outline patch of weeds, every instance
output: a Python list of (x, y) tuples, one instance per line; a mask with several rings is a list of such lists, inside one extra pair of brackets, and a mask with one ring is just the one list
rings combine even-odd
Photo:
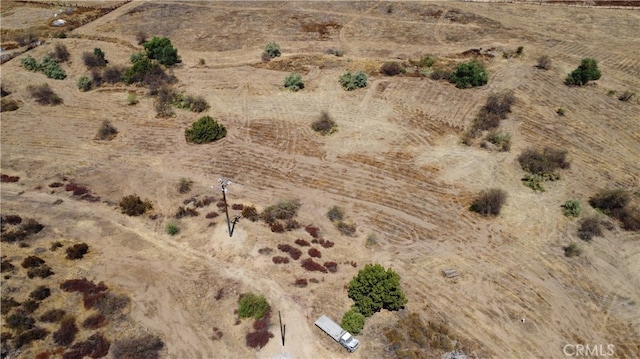
[(545, 177), (540, 175), (538, 175), (526, 174), (522, 179), (523, 184), (537, 192), (545, 192), (545, 188), (541, 184), (546, 181)]
[(176, 223), (170, 222), (166, 224), (166, 231), (169, 235), (173, 236), (179, 233), (179, 228)]
[(563, 210), (563, 214), (568, 217), (573, 217), (575, 218), (580, 216), (582, 212), (582, 207), (580, 201), (576, 200), (567, 200), (562, 206)]
[(239, 302), (238, 313), (237, 313), (240, 318), (249, 318), (260, 319), (264, 317), (270, 310), (270, 306), (266, 299), (263, 295), (257, 295), (253, 293), (245, 293), (240, 296)]

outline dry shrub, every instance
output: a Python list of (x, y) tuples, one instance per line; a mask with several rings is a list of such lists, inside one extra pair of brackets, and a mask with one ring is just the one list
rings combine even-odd
[(276, 247), (280, 250), (290, 255), (292, 259), (296, 260), (299, 259), (302, 254), (302, 252), (298, 249), (288, 244), (280, 244)]
[(173, 107), (173, 103), (176, 96), (175, 91), (169, 85), (164, 85), (159, 88), (155, 101), (154, 107), (158, 117), (170, 117), (174, 115)]
[(579, 238), (585, 241), (590, 241), (596, 236), (603, 236), (602, 227), (602, 222), (597, 216), (593, 216), (589, 217), (583, 219), (580, 223), (579, 228), (577, 234)]
[(0, 181), (4, 183), (14, 183), (19, 181), (20, 177), (18, 176), (10, 176), (5, 174), (1, 174), (3, 175), (0, 175)]
[(118, 130), (113, 126), (109, 120), (104, 120), (100, 126), (96, 135), (96, 139), (104, 141), (110, 141), (115, 138), (118, 133)]
[(253, 329), (257, 331), (262, 330), (267, 330), (270, 325), (270, 316), (266, 315), (263, 318), (255, 320), (253, 324), (252, 325)]
[(107, 323), (106, 317), (103, 314), (99, 313), (95, 313), (86, 318), (82, 323), (82, 327), (86, 329), (97, 329), (106, 325)]
[(470, 207), (470, 211), (471, 210), (478, 213), (484, 216), (495, 216), (499, 214), (502, 207), (507, 197), (507, 193), (503, 190), (494, 188), (492, 189), (482, 191), (478, 197), (474, 201)]
[(141, 45), (148, 41), (148, 35), (144, 31), (140, 31), (136, 33), (136, 40), (139, 46), (140, 45)]
[(340, 232), (343, 235), (350, 236), (354, 236), (356, 232), (356, 226), (354, 223), (350, 223), (343, 221), (336, 221), (334, 223), (336, 227)]
[(18, 215), (3, 215), (1, 218), (2, 223), (5, 224), (5, 223), (11, 225), (17, 225), (22, 223), (22, 218)]
[(17, 302), (13, 297), (2, 297), (1, 299), (0, 310), (1, 314), (4, 315), (8, 314), (11, 310), (12, 308), (20, 306), (21, 303)]
[(381, 66), (380, 71), (382, 73), (388, 76), (394, 76), (400, 74), (407, 72), (406, 71), (403, 66), (399, 63), (394, 61), (390, 62), (386, 62)]
[(60, 290), (61, 289), (68, 292), (78, 292), (82, 294), (86, 309), (92, 308), (98, 296), (107, 292), (109, 290), (103, 282), (98, 283), (97, 285), (90, 281), (85, 278), (81, 279), (72, 279), (64, 281), (60, 286)]
[(337, 125), (335, 121), (334, 121), (326, 111), (323, 111), (318, 119), (312, 123), (312, 129), (317, 132), (323, 135), (327, 135), (332, 133), (336, 131)]
[(344, 210), (340, 207), (336, 206), (332, 206), (327, 213), (327, 217), (333, 222), (334, 221), (344, 220)]
[(68, 183), (65, 187), (65, 191), (73, 192), (73, 195), (78, 196), (88, 193), (89, 191), (86, 187), (73, 183)]
[(600, 191), (593, 196), (589, 200), (589, 204), (593, 207), (600, 210), (604, 213), (610, 215), (616, 211), (622, 209), (629, 203), (631, 198), (629, 192), (619, 189), (606, 189)]
[(214, 218), (220, 215), (218, 213), (214, 211), (215, 212), (210, 212), (206, 214), (205, 218), (210, 219)]
[(329, 261), (324, 263), (324, 267), (330, 272), (334, 273), (337, 272), (337, 263), (332, 261)]
[(81, 359), (87, 356), (95, 359), (104, 357), (109, 353), (110, 343), (105, 337), (98, 333), (92, 335), (85, 341), (74, 344), (71, 348), (71, 350), (63, 354), (63, 359)]
[(572, 243), (567, 246), (563, 248), (565, 257), (569, 257), (577, 256), (581, 255), (582, 251), (577, 244), (578, 243)]
[(54, 182), (48, 185), (50, 186), (48, 187), (53, 188), (58, 188), (64, 186), (64, 183), (56, 182)]
[(477, 117), (474, 119), (472, 132), (475, 132), (487, 130), (491, 130), (499, 126), (501, 120), (506, 119), (507, 115), (511, 112), (511, 107), (515, 102), (515, 97), (511, 91), (502, 93), (489, 95), (485, 104), (480, 111)]
[(69, 58), (70, 55), (68, 50), (66, 46), (63, 44), (57, 43), (54, 48), (54, 52), (49, 56), (54, 57), (57, 62), (66, 62)]
[(15, 111), (20, 108), (18, 102), (12, 99), (2, 98), (0, 101), (0, 112), (6, 112)]
[(47, 323), (54, 323), (58, 322), (64, 318), (66, 314), (65, 310), (59, 309), (51, 309), (40, 316), (40, 320)]
[(625, 230), (634, 231), (640, 231), (640, 208), (636, 207), (631, 208), (625, 207), (620, 212), (617, 216)]
[(289, 259), (288, 257), (280, 256), (274, 256), (272, 259), (273, 263), (276, 264), (285, 264), (289, 263)]
[(7, 272), (11, 272), (15, 270), (15, 266), (9, 261), (11, 260), (2, 260), (1, 263), (1, 271), (2, 273)]
[(233, 204), (232, 207), (233, 210), (238, 210), (242, 211), (244, 209), (244, 205), (242, 204)]
[(246, 218), (253, 222), (255, 222), (259, 220), (259, 215), (255, 207), (256, 206), (244, 206), (241, 213), (242, 217)]
[(95, 308), (102, 314), (106, 316), (113, 316), (121, 312), (130, 302), (129, 296), (123, 295), (118, 295), (112, 292), (101, 292), (96, 297), (95, 304)]
[(294, 219), (289, 219), (285, 221), (285, 228), (288, 232), (289, 231), (300, 228), (300, 226), (299, 222)]
[(251, 332), (246, 335), (246, 345), (252, 348), (261, 348), (265, 346), (274, 335), (266, 330), (261, 330), (259, 331)]
[(24, 268), (32, 268), (39, 267), (45, 264), (45, 261), (39, 257), (35, 256), (28, 256), (22, 261), (21, 266)]
[(296, 282), (295, 280), (294, 285), (298, 287), (303, 288), (308, 286), (308, 280), (304, 278), (299, 278), (301, 279), (296, 279)]
[(73, 260), (78, 259), (82, 259), (84, 255), (88, 252), (89, 246), (85, 243), (79, 243), (67, 248), (66, 251), (66, 258), (69, 259)]
[(28, 299), (21, 304), (21, 308), (26, 312), (28, 313), (32, 313), (36, 310), (37, 310), (40, 304), (39, 302), (33, 299)]
[(162, 350), (164, 346), (163, 342), (158, 336), (147, 334), (139, 337), (122, 339), (114, 342), (111, 352), (115, 359), (156, 359), (160, 358), (160, 350)]
[(318, 249), (312, 248), (311, 247), (308, 251), (309, 256), (315, 258), (321, 258), (321, 253)]
[(53, 333), (53, 339), (56, 345), (67, 347), (75, 340), (75, 337), (79, 330), (78, 329), (75, 323), (75, 318), (72, 316), (65, 316), (61, 322), (60, 327), (57, 331)]
[(310, 246), (310, 243), (307, 241), (303, 239), (296, 239), (295, 242), (297, 245), (305, 247), (303, 246)]
[(280, 221), (275, 221), (270, 223), (270, 228), (272, 232), (277, 233), (281, 233), (285, 231), (285, 227), (283, 225)]
[(543, 55), (539, 57), (538, 58), (536, 67), (540, 69), (547, 70), (551, 69), (552, 63), (551, 58), (547, 55)]
[(51, 292), (49, 288), (43, 285), (40, 285), (29, 294), (29, 297), (39, 301), (43, 300), (47, 298), (51, 295)]
[(225, 203), (225, 201), (221, 200), (216, 203), (216, 206), (221, 209), (228, 207), (228, 204)]
[(27, 277), (31, 279), (35, 277), (46, 278), (54, 274), (55, 274), (48, 265), (42, 265), (42, 266), (34, 268), (30, 268), (27, 273)]
[(306, 227), (305, 225), (305, 231), (311, 235), (311, 237), (316, 238), (316, 240), (319, 236), (319, 228), (311, 225), (307, 225)]
[(39, 85), (30, 85), (26, 87), (31, 96), (38, 104), (43, 105), (58, 105), (63, 103), (63, 100), (56, 94), (51, 89), (47, 83)]
[(316, 262), (311, 258), (306, 258), (308, 259), (304, 259), (301, 263), (301, 266), (307, 270), (308, 271), (318, 271), (323, 273), (327, 273), (327, 269), (323, 266), (320, 264)]
[[(106, 67), (102, 73), (102, 76), (98, 78), (99, 82), (105, 81), (103, 82), (110, 84), (115, 84), (123, 81), (125, 69), (120, 66), (114, 65)], [(93, 79), (93, 73), (92, 76)]]
[(18, 332), (22, 332), (34, 328), (35, 320), (29, 316), (24, 310), (17, 310), (16, 312), (4, 318), (5, 320), (5, 326)]
[(273, 251), (272, 249), (268, 247), (263, 247), (265, 248), (260, 248), (258, 251), (259, 254), (266, 255), (270, 255)]
[(309, 279), (309, 282), (312, 283), (316, 284), (319, 283), (319, 280), (315, 278), (313, 278)]
[(37, 354), (36, 353), (35, 359), (50, 359), (51, 355), (52, 354), (48, 351), (44, 351)]
[(320, 238), (320, 239), (317, 240), (317, 244), (319, 244), (324, 248), (330, 248), (334, 246), (334, 242)]
[(287, 220), (291, 219), (296, 216), (298, 211), (301, 206), (300, 200), (296, 199), (289, 199), (287, 200), (282, 200), (275, 205), (270, 206), (264, 209), (261, 215), (261, 217), (265, 222), (270, 223), (274, 222), (276, 219), (283, 220)]
[(551, 179), (557, 178), (556, 170), (569, 168), (570, 164), (566, 159), (567, 151), (545, 147), (542, 152), (534, 148), (527, 148), (519, 155), (518, 160), (521, 165), (522, 169), (533, 174), (549, 177)]
[(36, 327), (34, 328), (23, 332), (15, 338), (14, 343), (14, 347), (17, 349), (21, 348), (23, 345), (31, 343), (32, 341), (44, 339), (50, 332), (43, 328)]
[(143, 214), (147, 211), (153, 208), (152, 204), (148, 201), (142, 201), (138, 195), (134, 194), (133, 195), (129, 195), (122, 198), (119, 204), (121, 209), (122, 213), (126, 214), (130, 216), (139, 216)]
[(190, 207), (186, 207), (180, 206), (174, 216), (177, 220), (178, 219), (186, 217), (195, 217), (199, 215), (199, 212), (195, 209)]

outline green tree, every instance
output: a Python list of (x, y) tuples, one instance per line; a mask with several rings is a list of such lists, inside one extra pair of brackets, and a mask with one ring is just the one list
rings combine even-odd
[(450, 82), (455, 84), (459, 88), (463, 89), (485, 85), (488, 81), (488, 77), (484, 68), (478, 63), (472, 60), (471, 62), (461, 63), (451, 75), (449, 79)]
[(597, 60), (590, 58), (584, 58), (579, 66), (566, 77), (565, 83), (566, 85), (581, 86), (586, 85), (589, 81), (593, 80), (597, 80), (601, 77), (601, 73), (597, 65)]
[(342, 328), (355, 335), (360, 333), (364, 327), (365, 319), (364, 315), (358, 312), (356, 308), (352, 308), (344, 314), (341, 323)]
[(180, 62), (178, 55), (177, 49), (174, 48), (169, 38), (165, 37), (154, 37), (149, 41), (144, 43), (143, 46), (145, 49), (149, 58), (157, 60), (161, 64), (166, 66), (170, 66), (176, 63)]
[(124, 78), (124, 82), (128, 84), (138, 83), (143, 81), (146, 74), (152, 70), (154, 66), (153, 62), (143, 53), (140, 53), (131, 55), (131, 61), (133, 65), (125, 71)]
[(218, 123), (211, 116), (205, 116), (193, 123), (191, 127), (185, 130), (185, 136), (188, 142), (200, 144), (205, 143), (212, 142), (225, 137), (227, 131), (224, 125)]
[(396, 272), (391, 269), (385, 270), (380, 264), (367, 264), (352, 280), (349, 285), (348, 292), (349, 297), (354, 301), (354, 305), (360, 313), (366, 317), (370, 316), (382, 309), (393, 310), (399, 310), (407, 303), (407, 299), (399, 285), (400, 281), (400, 277)]
[(304, 87), (304, 83), (302, 80), (301, 75), (300, 75), (296, 73), (293, 73), (286, 77), (284, 85), (284, 87), (293, 91), (297, 91), (303, 89)]

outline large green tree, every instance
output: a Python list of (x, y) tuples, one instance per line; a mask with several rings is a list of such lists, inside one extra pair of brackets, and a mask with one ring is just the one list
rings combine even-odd
[(488, 81), (488, 77), (484, 68), (478, 63), (472, 60), (471, 62), (461, 63), (451, 75), (449, 79), (450, 82), (455, 84), (457, 87), (462, 89), (467, 88), (481, 86), (485, 85)]
[(398, 310), (404, 307), (407, 302), (405, 295), (400, 287), (400, 276), (390, 268), (386, 270), (379, 264), (368, 264), (353, 278), (349, 285), (348, 292), (349, 297), (353, 300), (355, 306), (360, 313), (366, 317), (370, 316), (382, 309), (393, 310)]
[(188, 142), (196, 143), (199, 144), (211, 142), (225, 137), (227, 131), (224, 125), (218, 123), (211, 116), (205, 116), (193, 123), (191, 127), (185, 130), (185, 136)]
[(173, 46), (169, 38), (165, 37), (155, 37), (149, 41), (144, 43), (143, 46), (145, 49), (149, 58), (157, 60), (161, 64), (166, 66), (170, 66), (176, 63), (180, 62), (177, 51)]
[(593, 80), (597, 80), (601, 77), (601, 73), (597, 65), (597, 60), (590, 58), (584, 58), (579, 66), (566, 77), (565, 83), (568, 85), (581, 86), (586, 85), (589, 81)]

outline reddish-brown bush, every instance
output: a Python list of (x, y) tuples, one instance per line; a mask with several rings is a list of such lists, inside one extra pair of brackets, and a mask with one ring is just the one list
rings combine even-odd
[(108, 353), (110, 346), (110, 342), (104, 337), (101, 334), (97, 333), (90, 336), (86, 341), (77, 343), (72, 346), (70, 351), (63, 354), (63, 359), (81, 359), (87, 356), (94, 358), (100, 358), (105, 357)]
[(254, 206), (244, 206), (241, 213), (243, 217), (248, 219), (253, 222), (257, 222), (260, 218), (259, 214)]
[(51, 323), (59, 322), (66, 314), (67, 313), (63, 310), (59, 309), (53, 309), (48, 311), (41, 315), (39, 319), (44, 322)]
[(240, 211), (244, 209), (244, 205), (242, 204), (233, 204), (232, 207), (233, 210), (240, 210)]
[(66, 251), (66, 258), (71, 260), (80, 259), (87, 253), (89, 248), (87, 244), (85, 243), (79, 243), (67, 248)]
[(285, 223), (285, 228), (288, 232), (289, 231), (300, 228), (300, 224), (294, 219), (287, 219)]
[(271, 338), (275, 337), (273, 334), (265, 330), (261, 330), (259, 331), (251, 332), (246, 335), (246, 343), (248, 347), (255, 348), (261, 348), (265, 346)]
[(20, 177), (16, 176), (11, 176), (3, 174), (1, 175), (0, 176), (0, 182), (6, 182), (11, 183), (18, 182)]
[(35, 357), (35, 359), (49, 359), (51, 357), (51, 353), (48, 351), (38, 353)]
[(75, 337), (79, 330), (75, 324), (75, 318), (72, 316), (67, 316), (62, 319), (60, 327), (57, 331), (53, 333), (53, 340), (57, 345), (66, 347), (70, 345), (75, 339)]
[(194, 202), (195, 207), (200, 208), (207, 206), (208, 206), (215, 201), (215, 198), (214, 197), (206, 196), (202, 199)]
[(308, 283), (307, 279), (303, 278), (299, 278), (301, 279), (296, 279), (294, 285), (301, 288), (307, 287)]
[(323, 273), (327, 273), (327, 269), (323, 266), (320, 264), (316, 262), (311, 258), (306, 258), (308, 259), (304, 259), (301, 263), (301, 266), (307, 270), (308, 271), (318, 271)]
[(253, 329), (257, 331), (262, 330), (267, 330), (270, 325), (270, 318), (269, 316), (265, 316), (262, 318), (254, 321), (253, 326), (252, 324)]
[(274, 256), (272, 259), (273, 263), (278, 264), (285, 264), (289, 263), (289, 259), (288, 257), (280, 256)]
[(335, 262), (330, 261), (324, 263), (324, 267), (330, 272), (334, 273), (337, 272), (337, 263)]
[(270, 228), (272, 232), (277, 233), (281, 233), (285, 231), (285, 229), (282, 223), (281, 222), (277, 220), (271, 223), (270, 224)]
[(311, 235), (312, 237), (317, 239), (319, 236), (319, 228), (311, 225), (307, 225), (306, 227), (305, 225), (305, 231)]
[(216, 205), (218, 208), (222, 209), (226, 207), (228, 207), (228, 205), (222, 200), (221, 200), (217, 202)]
[(206, 214), (205, 218), (210, 219), (214, 218), (220, 215), (216, 212), (210, 212)]
[(310, 256), (311, 257), (317, 258), (321, 258), (321, 252), (318, 250), (314, 248), (310, 248), (308, 251), (308, 253)]
[(319, 244), (324, 248), (330, 248), (334, 246), (334, 242), (320, 238), (315, 243)]
[(80, 196), (89, 192), (89, 190), (85, 187), (84, 186), (73, 183), (67, 183), (69, 184), (65, 185), (65, 190), (68, 191), (73, 192), (74, 197), (75, 196)]
[(73, 279), (63, 282), (60, 286), (61, 289), (68, 292), (80, 292), (83, 296), (84, 307), (87, 309), (93, 308), (96, 304), (99, 301), (107, 295), (108, 288), (101, 282), (96, 285), (91, 281), (89, 281), (85, 278), (81, 279)]
[(97, 329), (107, 324), (107, 322), (106, 318), (103, 314), (99, 313), (96, 313), (91, 315), (84, 320), (82, 324), (82, 327), (86, 329)]
[(302, 253), (300, 250), (288, 244), (278, 244), (278, 249), (290, 255), (292, 259), (296, 260), (299, 259)]
[(190, 207), (186, 207), (180, 206), (178, 210), (174, 216), (177, 220), (178, 219), (186, 217), (194, 217), (199, 215), (199, 212), (195, 209)]
[(297, 245), (305, 247), (303, 246), (310, 246), (310, 243), (307, 241), (303, 239), (296, 239), (295, 242)]

